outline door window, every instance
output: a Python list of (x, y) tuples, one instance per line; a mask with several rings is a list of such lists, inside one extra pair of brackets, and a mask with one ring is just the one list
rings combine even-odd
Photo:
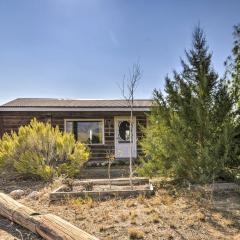
[(130, 141), (130, 125), (129, 121), (123, 120), (125, 121), (119, 121), (118, 130), (118, 142), (121, 143), (129, 143)]

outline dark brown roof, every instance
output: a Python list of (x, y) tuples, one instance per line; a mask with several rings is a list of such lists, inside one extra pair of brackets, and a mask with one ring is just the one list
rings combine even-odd
[[(45, 107), (43, 108), (49, 107), (74, 108), (119, 108), (128, 107), (126, 100), (88, 100), (84, 99), (80, 100), (58, 99), (48, 98), (19, 98), (14, 100), (0, 106), (0, 108), (10, 108), (33, 107)], [(152, 105), (152, 100), (142, 99), (137, 99), (135, 100), (134, 101), (134, 108), (148, 108)]]

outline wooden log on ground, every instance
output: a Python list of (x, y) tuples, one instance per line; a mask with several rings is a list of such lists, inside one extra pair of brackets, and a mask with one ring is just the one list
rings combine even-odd
[(10, 197), (5, 194), (1, 193), (0, 194), (0, 215), (1, 215), (14, 222), (19, 224), (19, 225), (23, 226), (36, 234), (35, 227), (37, 223), (35, 219), (31, 216), (38, 215), (38, 213), (14, 200)]
[(46, 215), (42, 215), (38, 216), (38, 219), (39, 223), (36, 227), (36, 229), (37, 233), (45, 239), (48, 240), (58, 239), (65, 240), (97, 240), (97, 238), (92, 236), (89, 234), (73, 225), (59, 217), (55, 215), (51, 214), (44, 214)]
[(44, 214), (42, 215), (23, 205), (14, 200), (10, 197), (5, 194), (0, 193), (0, 215), (7, 218), (12, 221), (28, 229), (33, 232), (38, 234), (42, 237), (47, 240), (98, 240), (97, 238), (89, 234), (66, 221), (52, 214)]

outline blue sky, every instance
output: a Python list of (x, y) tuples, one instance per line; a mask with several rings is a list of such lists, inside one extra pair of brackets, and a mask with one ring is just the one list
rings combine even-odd
[(184, 56), (184, 49), (190, 47), (193, 28), (200, 22), (205, 31), (211, 51), (213, 51), (213, 61), (214, 67), (221, 75), (224, 71), (223, 62), (230, 53), (232, 46), (232, 27), (240, 21), (240, 0), (234, 0), (148, 0), (39, 0), (0, 0), (0, 103), (19, 97), (91, 98), (121, 98), (121, 94), (117, 84), (122, 81), (123, 76), (135, 61), (139, 61), (143, 72), (142, 78), (136, 93), (136, 98), (151, 98), (153, 88), (164, 88), (164, 77), (174, 69), (179, 70), (179, 58)]

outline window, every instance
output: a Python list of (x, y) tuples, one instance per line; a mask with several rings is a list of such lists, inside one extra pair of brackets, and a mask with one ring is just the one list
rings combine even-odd
[(125, 121), (120, 121), (119, 124), (118, 130), (119, 128), (118, 137), (119, 137), (118, 139), (119, 143), (126, 143), (130, 142), (130, 125), (129, 121), (127, 121), (123, 120)]
[(77, 140), (83, 143), (90, 144), (103, 144), (104, 142), (104, 127), (103, 120), (66, 120), (65, 129), (68, 132), (72, 132)]

